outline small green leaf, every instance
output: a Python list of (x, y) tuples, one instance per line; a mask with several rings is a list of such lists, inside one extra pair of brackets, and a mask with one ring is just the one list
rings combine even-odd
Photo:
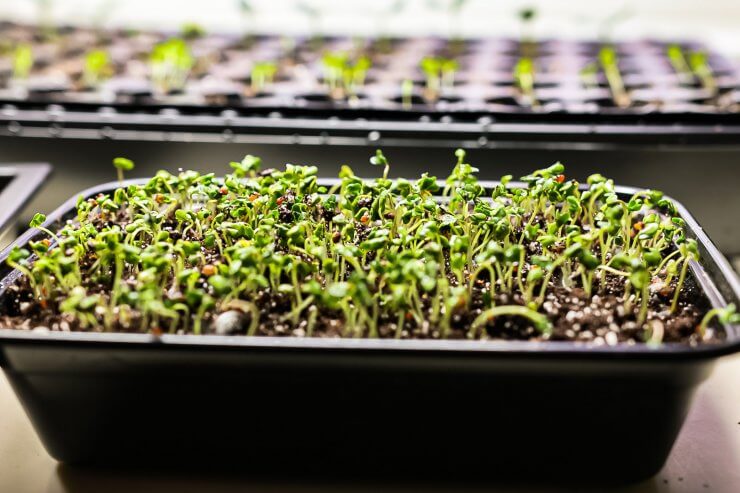
[(36, 213), (33, 217), (29, 224), (30, 228), (37, 228), (46, 222), (46, 217), (45, 215), (40, 213)]
[(219, 274), (217, 274), (208, 278), (208, 283), (213, 287), (214, 291), (217, 295), (224, 295), (231, 291), (231, 284), (229, 280), (225, 277)]

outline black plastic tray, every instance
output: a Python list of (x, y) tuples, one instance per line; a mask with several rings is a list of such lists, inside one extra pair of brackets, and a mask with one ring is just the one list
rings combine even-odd
[[(696, 387), (710, 374), (716, 357), (740, 351), (740, 326), (726, 326), (726, 341), (693, 347), (677, 344), (604, 347), (567, 342), (443, 341), (290, 338), (39, 332), (0, 329), (0, 362), (50, 455), (66, 463), (191, 467), (216, 464), (259, 474), (274, 472), (284, 477), (301, 474), (376, 478), (385, 475), (419, 478), (455, 478), (462, 481), (521, 478), (530, 480), (626, 482), (651, 476), (661, 468), (683, 423)], [(740, 284), (728, 264), (684, 206), (677, 205), (690, 233), (699, 243), (703, 262), (691, 264), (694, 277), (715, 307), (740, 300)], [(47, 226), (72, 214), (75, 197), (48, 216)], [(111, 190), (117, 184), (108, 184), (82, 192), (86, 197)], [(0, 286), (10, 284), (19, 275), (4, 268)], [(16, 243), (26, 244), (38, 232), (29, 230)], [(635, 189), (619, 188), (619, 193), (632, 194)]]

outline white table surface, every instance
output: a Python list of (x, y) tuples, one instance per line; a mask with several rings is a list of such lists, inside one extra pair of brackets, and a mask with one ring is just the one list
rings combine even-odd
[[(71, 493), (88, 492), (117, 493), (172, 492), (183, 493), (201, 491), (212, 493), (250, 491), (296, 492), (399, 491), (460, 491), (460, 488), (445, 487), (429, 488), (390, 485), (302, 484), (283, 479), (275, 482), (254, 481), (247, 478), (190, 472), (158, 474), (128, 471), (109, 471), (78, 469), (61, 466), (46, 453), (4, 375), (0, 375), (0, 493)], [(664, 469), (651, 480), (626, 487), (597, 490), (625, 493), (661, 493), (672, 492), (695, 493), (740, 493), (740, 354), (720, 360), (711, 376), (699, 389), (684, 427)], [(463, 489), (472, 492), (543, 492), (575, 491), (570, 489), (512, 487), (500, 488), (492, 486)]]

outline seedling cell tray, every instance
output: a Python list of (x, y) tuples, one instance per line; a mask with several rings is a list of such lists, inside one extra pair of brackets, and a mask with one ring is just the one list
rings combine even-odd
[[(312, 119), (336, 118), (327, 133), (345, 136), (363, 128), (383, 132), (383, 136), (403, 135), (394, 123), (447, 122), (465, 126), (446, 126), (444, 130), (480, 133), (479, 122), (524, 125), (518, 129), (522, 134), (586, 135), (636, 137), (619, 125), (646, 125), (638, 133), (665, 141), (667, 135), (697, 136), (714, 141), (737, 133), (740, 102), (737, 69), (730, 60), (698, 43), (684, 40), (669, 42), (651, 39), (610, 43), (546, 39), (536, 42), (505, 38), (450, 40), (435, 38), (368, 39), (361, 43), (347, 37), (299, 38), (290, 43), (275, 36), (256, 36), (245, 40), (237, 36), (215, 33), (188, 37), (181, 33), (100, 31), (74, 27), (59, 32), (57, 40), (48, 40), (33, 26), (3, 24), (3, 35), (16, 46), (0, 63), (0, 120), (7, 122), (11, 134), (20, 134), (19, 127), (49, 126), (54, 136), (80, 136), (65, 129), (88, 130), (88, 134), (108, 139), (119, 130), (171, 130), (176, 116), (183, 131), (218, 133), (226, 129), (237, 134), (245, 128), (257, 133), (303, 134)], [(265, 119), (258, 123), (240, 118)], [(543, 128), (542, 123), (559, 128)]]
[(0, 245), (9, 232), (16, 215), (41, 185), (50, 171), (50, 166), (45, 164), (4, 165), (0, 164)]
[[(682, 425), (697, 386), (710, 375), (716, 357), (740, 351), (740, 326), (726, 326), (724, 340), (694, 347), (685, 344), (597, 346), (567, 342), (279, 338), (271, 337), (162, 335), (0, 330), (0, 362), (50, 455), (64, 463), (180, 467), (227, 466), (257, 474), (376, 478), (384, 476), (494, 481), (525, 477), (529, 480), (624, 482), (652, 476), (661, 468)], [(689, 235), (697, 240), (702, 260), (691, 264), (694, 279), (716, 308), (740, 300), (740, 285), (731, 268), (686, 209), (676, 203)], [(74, 215), (76, 196), (47, 217), (46, 227)], [(81, 193), (87, 197), (114, 190), (117, 184), (107, 184)], [(1, 286), (8, 286), (19, 274), (3, 266)], [(32, 229), (16, 241), (23, 246), (40, 233)], [(632, 195), (636, 190), (620, 187), (619, 194)]]

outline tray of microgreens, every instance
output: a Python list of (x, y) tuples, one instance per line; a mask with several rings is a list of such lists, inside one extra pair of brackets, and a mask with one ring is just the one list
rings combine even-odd
[(122, 182), (105, 192), (77, 199), (73, 214), (52, 222), (37, 213), (29, 225), (40, 234), (7, 252), (5, 263), (17, 274), (4, 290), (0, 327), (41, 331), (143, 332), (157, 335), (172, 334), (351, 338), (578, 341), (602, 345), (679, 342), (694, 345), (717, 343), (725, 338), (723, 325), (739, 320), (733, 304), (714, 306), (691, 269), (701, 260), (697, 240), (687, 236), (686, 224), (673, 201), (653, 189), (620, 194), (612, 181), (596, 173), (583, 184), (569, 178), (560, 162), (533, 172), (514, 185), (508, 175), (496, 184), (479, 182), (463, 150), (457, 150), (457, 162), (444, 182), (426, 174), (415, 180), (389, 179), (390, 162), (380, 150), (370, 161), (382, 168), (382, 177), (364, 181), (345, 166), (333, 182), (318, 179), (318, 167), (289, 165), (282, 169), (260, 169), (261, 159), (250, 155), (232, 164), (233, 172), (221, 178), (186, 170), (175, 175), (162, 171), (146, 182), (123, 183), (123, 171), (135, 167), (127, 158), (114, 159)]
[(263, 166), (260, 159), (249, 154), (222, 177), (190, 171), (160, 172), (150, 179), (122, 180), (135, 163), (122, 157), (114, 160), (120, 179), (83, 192), (52, 213), (33, 217), (28, 231), (0, 256), (0, 364), (50, 455), (66, 463), (168, 467), (226, 466), (257, 474), (322, 474), (332, 478), (391, 477), (570, 481), (633, 481), (651, 476), (663, 466), (697, 387), (709, 374), (717, 357), (740, 350), (737, 306), (740, 286), (730, 267), (685, 208), (659, 192), (619, 187), (598, 173), (579, 184), (560, 162), (532, 172), (516, 183), (509, 175), (496, 182), (480, 182), (464, 151), (458, 150), (450, 175), (442, 181), (426, 174), (414, 179), (391, 178), (393, 166), (380, 150), (370, 160), (379, 167), (376, 179), (360, 178), (346, 165), (335, 179), (321, 179), (317, 166)]

